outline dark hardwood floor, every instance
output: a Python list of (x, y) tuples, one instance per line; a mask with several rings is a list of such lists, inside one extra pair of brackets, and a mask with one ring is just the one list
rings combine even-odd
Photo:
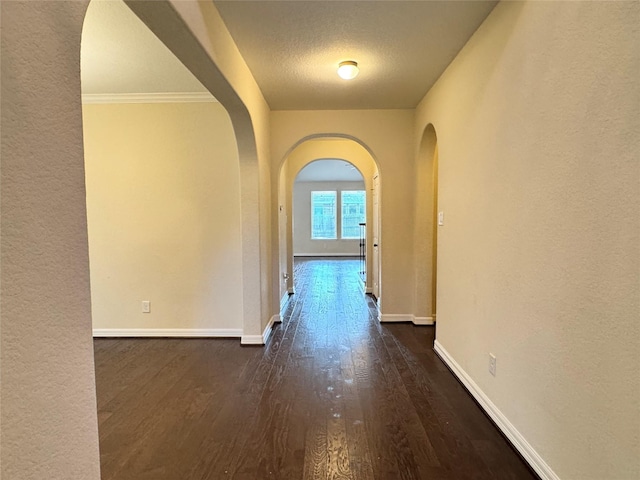
[(493, 479), (532, 479), (536, 478), (432, 350), (435, 328), (400, 324), (379, 324), (374, 302), (362, 294), (357, 260), (305, 260), (296, 261), (296, 293), (287, 305), (283, 323), (276, 326), (267, 347), (241, 347), (238, 339), (95, 339), (95, 351), (102, 480), (223, 479)]

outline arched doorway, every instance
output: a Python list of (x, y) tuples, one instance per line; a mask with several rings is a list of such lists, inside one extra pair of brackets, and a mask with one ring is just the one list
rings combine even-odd
[(227, 111), (121, 0), (107, 2), (90, 2), (85, 18), (81, 49), (84, 142), (93, 326), (94, 336), (140, 337), (186, 336), (239, 337), (243, 334), (242, 269), (239, 160), (236, 137)]
[[(279, 266), (280, 299), (286, 300), (286, 295), (294, 293), (294, 267), (293, 224), (293, 187), (295, 178), (305, 166), (318, 159), (339, 159), (355, 166), (361, 174), (364, 180), (366, 196), (366, 253), (366, 270), (365, 293), (373, 293), (374, 278), (380, 287), (380, 262), (374, 260), (379, 254), (378, 246), (374, 247), (373, 239), (379, 237), (379, 232), (374, 232), (374, 227), (380, 228), (379, 218), (374, 222), (374, 178), (377, 178), (377, 188), (379, 189), (379, 171), (376, 161), (369, 151), (354, 139), (331, 136), (321, 136), (304, 139), (295, 145), (281, 163), (278, 179)], [(376, 198), (380, 197), (378, 189), (375, 193)]]
[(418, 324), (434, 324), (436, 320), (437, 278), (438, 178), (438, 149), (436, 131), (430, 123), (423, 132), (416, 169), (415, 186), (416, 197), (414, 225), (415, 267), (414, 272), (416, 289), (415, 294), (414, 315)]
[[(366, 192), (363, 174), (353, 164), (345, 160), (329, 159), (319, 159), (309, 163), (298, 171), (293, 183), (292, 199), (293, 249), (294, 257), (358, 257), (363, 252), (360, 244), (364, 242), (364, 229), (366, 225)], [(359, 272), (364, 286), (366, 279), (366, 272), (363, 255), (362, 266)]]

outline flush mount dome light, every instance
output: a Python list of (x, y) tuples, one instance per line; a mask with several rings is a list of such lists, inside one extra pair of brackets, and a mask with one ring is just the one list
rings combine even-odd
[(356, 61), (344, 61), (339, 63), (339, 67), (337, 71), (338, 75), (345, 80), (349, 80), (355, 78), (358, 74), (360, 72)]

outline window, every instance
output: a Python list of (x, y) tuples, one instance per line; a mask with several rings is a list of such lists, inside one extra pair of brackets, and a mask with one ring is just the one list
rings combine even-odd
[(364, 190), (357, 191), (340, 191), (340, 204), (338, 204), (337, 191), (311, 191), (311, 238), (317, 240), (337, 240), (338, 222), (337, 212), (340, 208), (340, 239), (360, 239), (360, 223), (366, 222), (366, 196)]
[(335, 191), (311, 191), (312, 232), (311, 239), (337, 239), (337, 223), (336, 206), (337, 196)]
[(366, 208), (365, 191), (341, 191), (341, 238), (346, 239), (360, 239), (360, 223), (365, 223), (366, 219)]

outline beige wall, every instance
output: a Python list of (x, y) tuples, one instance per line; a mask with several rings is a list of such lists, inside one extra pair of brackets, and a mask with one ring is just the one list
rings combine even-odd
[[(170, 329), (200, 329), (211, 335), (239, 335), (242, 331), (242, 277), (239, 163), (235, 138), (229, 117), (220, 103), (88, 105), (83, 106), (83, 117), (93, 324), (94, 329), (134, 330), (133, 334), (146, 334), (141, 330)], [(141, 313), (141, 300), (151, 300), (151, 313)]]
[[(337, 255), (346, 255), (355, 256), (359, 255), (359, 239), (340, 239), (341, 223), (341, 205), (340, 200), (342, 191), (365, 190), (365, 185), (363, 180), (362, 182), (294, 182), (293, 191), (293, 249), (294, 255), (320, 255), (324, 256)], [(337, 199), (336, 209), (337, 219), (337, 238), (330, 240), (311, 240), (311, 191), (336, 191)]]
[(283, 162), (297, 145), (304, 146), (303, 140), (320, 136), (341, 137), (360, 142), (375, 160), (380, 174), (381, 235), (380, 246), (382, 281), (382, 313), (389, 315), (411, 315), (413, 304), (412, 258), (413, 216), (413, 155), (411, 134), (414, 117), (413, 110), (350, 110), (346, 111), (271, 111), (271, 136), (272, 178), (275, 182), (279, 174), (279, 162)]
[(425, 130), (418, 147), (419, 148), (415, 163), (414, 188), (414, 216), (413, 220), (414, 232), (414, 285), (415, 291), (413, 312), (416, 317), (428, 318), (432, 323), (436, 318), (436, 293), (437, 233), (437, 220), (434, 216), (437, 203), (437, 139), (433, 128), (430, 124)]
[(96, 480), (100, 479), (90, 300), (80, 93), (80, 36), (86, 1), (55, 2), (13, 1), (2, 2), (1, 53), (1, 207), (1, 359), (0, 413), (1, 431), (0, 473), (5, 480)]
[[(436, 127), (439, 155), (439, 209), (445, 212), (445, 225), (439, 228), (438, 245), (437, 341), (562, 479), (635, 479), (640, 477), (640, 382), (639, 225), (640, 92), (638, 87), (640, 4), (636, 2), (506, 2), (499, 4), (418, 107), (414, 146), (418, 152), (424, 129), (430, 122)], [(488, 373), (488, 352), (497, 355), (497, 376)]]

